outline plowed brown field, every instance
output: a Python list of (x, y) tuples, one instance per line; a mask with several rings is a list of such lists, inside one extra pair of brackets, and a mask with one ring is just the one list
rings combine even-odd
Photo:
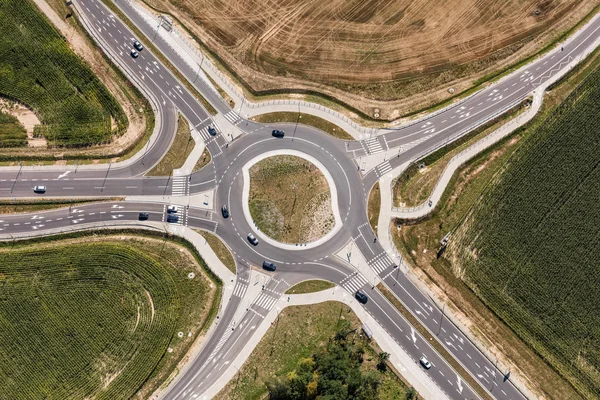
[(226, 61), (256, 91), (280, 88), (311, 89), (329, 93), (351, 104), (359, 97), (388, 102), (443, 86), (444, 92), (459, 79), (506, 65), (512, 56), (531, 54), (558, 33), (571, 27), (597, 4), (599, 0), (282, 0), (145, 0), (152, 6), (175, 15), (207, 45)]

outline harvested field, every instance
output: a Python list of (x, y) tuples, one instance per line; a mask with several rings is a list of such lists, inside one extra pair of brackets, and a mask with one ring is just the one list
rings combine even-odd
[(281, 155), (267, 158), (257, 163), (250, 168), (250, 182), (249, 205), (250, 212), (255, 223), (265, 234), (276, 240), (287, 243), (306, 243), (319, 239), (332, 229), (335, 223), (331, 206), (331, 196), (327, 181), (318, 168), (303, 158), (286, 155)]
[(459, 79), (501, 68), (526, 55), (531, 55), (582, 19), (600, 1), (560, 0), (454, 0), (443, 2), (436, 0), (337, 0), (326, 2), (314, 0), (251, 0), (247, 1), (185, 0), (146, 0), (149, 5), (173, 14), (256, 91), (268, 91), (274, 89), (307, 89), (330, 94), (361, 110), (370, 104), (361, 103), (360, 98), (391, 101), (445, 86), (443, 92)]
[[(44, 240), (14, 245), (6, 244), (0, 245), (0, 318), (3, 322), (0, 339), (3, 356), (0, 360), (0, 399), (82, 399), (86, 398), (111, 399), (147, 398), (173, 370), (209, 320), (217, 290), (198, 264), (198, 260), (184, 247), (146, 236), (127, 236), (85, 235), (76, 239)], [(194, 280), (187, 277), (190, 272), (196, 273)]]

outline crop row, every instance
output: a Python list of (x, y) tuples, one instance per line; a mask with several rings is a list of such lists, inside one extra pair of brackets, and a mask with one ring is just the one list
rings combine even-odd
[(483, 196), (456, 234), (450, 251), (458, 257), (459, 265), (454, 265), (469, 286), (519, 335), (560, 372), (587, 398), (600, 392), (600, 265), (600, 155), (600, 69), (596, 69), (527, 140), (511, 159), (499, 179)]
[[(35, 134), (45, 136), (51, 146), (86, 146), (110, 141), (113, 135), (123, 133), (127, 126), (127, 119), (121, 107), (81, 58), (72, 52), (65, 40), (43, 16), (29, 0), (5, 0), (0, 3), (0, 95), (18, 100), (32, 108), (39, 117), (42, 125), (35, 130)], [(113, 122), (116, 127), (113, 132)]]
[(0, 318), (3, 328), (0, 332), (0, 382), (0, 398), (75, 398), (118, 399), (131, 397), (153, 373), (165, 354), (174, 333), (180, 310), (180, 299), (172, 276), (157, 261), (130, 247), (95, 243), (36, 250), (14, 250), (10, 252), (0, 252)]

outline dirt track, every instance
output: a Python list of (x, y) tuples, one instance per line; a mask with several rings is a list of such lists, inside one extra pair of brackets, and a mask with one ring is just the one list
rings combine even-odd
[[(510, 61), (510, 55), (530, 53), (549, 39), (532, 43), (543, 30), (544, 39), (574, 24), (600, 0), (451, 0), (444, 2), (436, 0), (333, 0), (326, 2), (315, 0), (180, 0), (172, 3), (167, 0), (147, 0), (148, 4), (173, 14), (222, 57), (256, 90), (279, 88), (318, 88), (323, 84), (339, 98), (341, 91), (376, 100), (390, 101), (444, 86), (445, 92), (455, 80), (492, 67), (497, 68)], [(342, 99), (353, 105), (356, 99)]]

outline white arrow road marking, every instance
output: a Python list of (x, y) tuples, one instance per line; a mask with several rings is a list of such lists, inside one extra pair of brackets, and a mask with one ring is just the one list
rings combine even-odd
[(33, 220), (37, 219), (41, 219), (43, 217), (41, 216), (35, 215), (30, 219), (35, 219)]
[(111, 208), (116, 209), (114, 208), (121, 209), (125, 207), (123, 206), (122, 206), (115, 204), (114, 206), (113, 204)]
[(68, 175), (71, 171), (66, 171), (66, 172), (60, 175), (59, 175), (57, 179), (60, 179)]
[(35, 225), (31, 227), (35, 230), (36, 230), (41, 227), (46, 226), (42, 224), (39, 225)]
[(416, 343), (416, 336), (414, 328), (411, 327), (411, 337), (414, 343), (415, 345)]
[(125, 216), (121, 214), (117, 215), (113, 215), (111, 216), (114, 220), (115, 219)]
[(463, 388), (462, 386), (462, 382), (459, 376), (457, 374), (457, 384), (459, 392), (460, 393), (462, 393)]

